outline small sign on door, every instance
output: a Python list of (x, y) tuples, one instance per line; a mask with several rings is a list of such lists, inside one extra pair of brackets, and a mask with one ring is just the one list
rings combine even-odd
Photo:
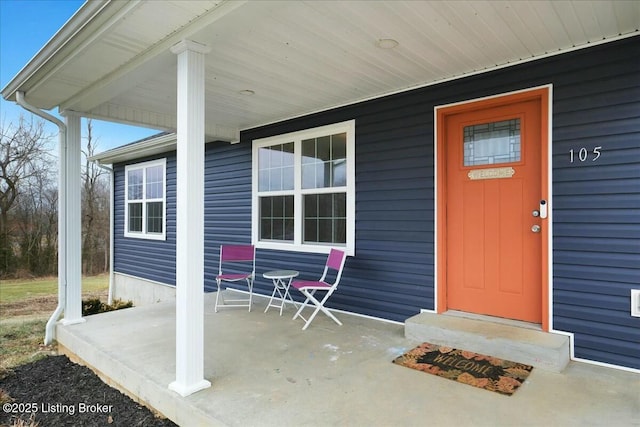
[(515, 174), (515, 170), (511, 167), (504, 167), (502, 168), (496, 168), (480, 169), (472, 170), (468, 172), (468, 176), (471, 180), (490, 179), (507, 178), (511, 178)]

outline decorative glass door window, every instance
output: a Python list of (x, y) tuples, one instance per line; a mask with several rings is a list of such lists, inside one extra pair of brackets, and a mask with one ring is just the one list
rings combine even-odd
[(464, 129), (464, 166), (472, 166), (519, 162), (521, 158), (520, 119), (511, 119), (511, 120), (467, 126)]

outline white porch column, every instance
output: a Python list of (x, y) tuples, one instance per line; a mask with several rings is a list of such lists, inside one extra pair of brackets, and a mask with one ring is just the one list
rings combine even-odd
[(64, 236), (60, 236), (63, 240), (61, 247), (64, 253), (60, 253), (61, 261), (64, 265), (64, 269), (60, 272), (66, 277), (66, 289), (64, 317), (61, 323), (68, 324), (83, 322), (82, 311), (81, 262), (81, 127), (81, 116), (68, 111), (68, 113), (64, 113), (67, 129), (66, 147), (61, 148), (60, 156), (61, 174), (64, 178), (59, 189), (59, 196), (64, 207), (64, 213), (59, 220), (64, 222)]
[(177, 57), (177, 142), (176, 259), (176, 379), (168, 387), (184, 397), (212, 385), (204, 378), (203, 374), (204, 364), (204, 220), (204, 131), (205, 127), (204, 96), (205, 91), (204, 78), (204, 54), (210, 51), (208, 47), (189, 40), (183, 40), (170, 49)]

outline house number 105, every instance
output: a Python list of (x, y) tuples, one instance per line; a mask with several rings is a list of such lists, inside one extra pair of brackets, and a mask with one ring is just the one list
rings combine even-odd
[(583, 147), (578, 150), (570, 149), (570, 163), (574, 163), (576, 161), (584, 162), (588, 160), (595, 161), (601, 156), (601, 152), (602, 146), (595, 146), (591, 152), (587, 148)]

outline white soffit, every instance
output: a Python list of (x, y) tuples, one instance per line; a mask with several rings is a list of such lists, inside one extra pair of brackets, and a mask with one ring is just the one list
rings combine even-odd
[[(168, 48), (185, 37), (207, 45), (212, 49), (206, 57), (206, 110), (207, 134), (210, 138), (237, 140), (238, 130), (491, 69), (638, 33), (640, 22), (640, 2), (634, 1), (309, 1), (165, 1), (159, 2), (111, 2), (98, 15), (104, 21), (88, 35), (78, 33), (73, 55), (66, 51), (64, 60), (55, 57), (57, 66), (38, 76), (39, 82), (25, 82), (27, 100), (42, 108), (57, 106), (97, 118), (139, 124), (166, 130), (175, 129), (176, 91), (176, 58)], [(395, 39), (399, 45), (391, 50), (377, 47), (379, 39)], [(3, 97), (12, 97), (4, 88)], [(243, 95), (248, 89), (253, 95)]]

